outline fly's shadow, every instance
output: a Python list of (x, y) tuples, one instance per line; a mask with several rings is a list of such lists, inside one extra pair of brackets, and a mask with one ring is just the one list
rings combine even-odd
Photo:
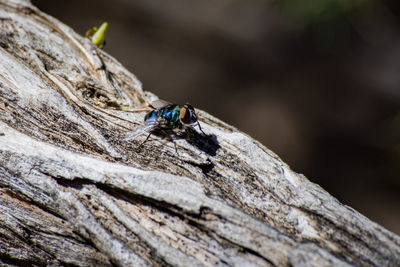
[(138, 148), (141, 148), (148, 140), (151, 135), (153, 135), (165, 140), (173, 142), (177, 154), (179, 154), (174, 140), (178, 140), (183, 139), (193, 146), (207, 154), (211, 156), (215, 156), (220, 146), (216, 135), (201, 134), (194, 129), (190, 128), (186, 128), (185, 131), (179, 132), (178, 133), (172, 130), (162, 129), (155, 129), (150, 132), (145, 140), (140, 144)]
[(211, 156), (215, 156), (220, 146), (216, 135), (213, 135), (201, 134), (195, 130), (191, 128), (187, 128), (185, 132), (185, 137), (184, 139), (190, 144), (200, 150)]

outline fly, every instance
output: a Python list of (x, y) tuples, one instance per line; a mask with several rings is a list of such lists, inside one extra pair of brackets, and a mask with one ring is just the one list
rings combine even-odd
[[(197, 125), (202, 133), (206, 135), (203, 131), (198, 120), (196, 115), (195, 110), (190, 104), (181, 105), (168, 103), (167, 101), (158, 100), (151, 103), (154, 109), (146, 114), (144, 118), (144, 126), (138, 129), (127, 134), (124, 140), (127, 141), (135, 139), (140, 135), (144, 133), (148, 133), (148, 135), (144, 142), (139, 146), (141, 146), (147, 141), (152, 134), (157, 133), (161, 133), (166, 136), (172, 139), (176, 135), (173, 130), (183, 130), (187, 128), (192, 128)], [(174, 142), (175, 148), (176, 150), (176, 146)]]

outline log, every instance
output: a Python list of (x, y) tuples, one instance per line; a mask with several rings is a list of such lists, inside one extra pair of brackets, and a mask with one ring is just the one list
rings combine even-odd
[(302, 175), (295, 172), (276, 155), (252, 138), (203, 111), (196, 110), (205, 135), (190, 129), (171, 142), (154, 135), (140, 147), (146, 135), (130, 141), (123, 140), (126, 134), (142, 125), (143, 118), (156, 96), (143, 90), (140, 81), (116, 60), (65, 25), (34, 7), (28, 0), (0, 0), (0, 9), (0, 263), (5, 266), (151, 266), (400, 266), (400, 238), (339, 201)]

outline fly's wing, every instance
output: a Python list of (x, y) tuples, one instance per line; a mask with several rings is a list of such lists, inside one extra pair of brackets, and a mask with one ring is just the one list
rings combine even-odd
[(143, 134), (148, 134), (152, 130), (154, 129), (154, 125), (146, 125), (148, 126), (143, 126), (136, 129), (127, 133), (125, 137), (123, 139), (124, 141), (128, 141), (136, 139), (139, 136)]
[(156, 100), (152, 102), (151, 101), (151, 106), (155, 108), (156, 109), (160, 109), (166, 106), (171, 105), (171, 103), (167, 101), (159, 99), (157, 100)]

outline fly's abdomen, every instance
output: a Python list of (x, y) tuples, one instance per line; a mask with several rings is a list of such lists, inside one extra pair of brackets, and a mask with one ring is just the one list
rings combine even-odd
[(144, 119), (144, 123), (147, 127), (148, 126), (156, 124), (157, 120), (157, 119), (159, 116), (159, 110), (153, 110), (146, 114), (145, 118)]

